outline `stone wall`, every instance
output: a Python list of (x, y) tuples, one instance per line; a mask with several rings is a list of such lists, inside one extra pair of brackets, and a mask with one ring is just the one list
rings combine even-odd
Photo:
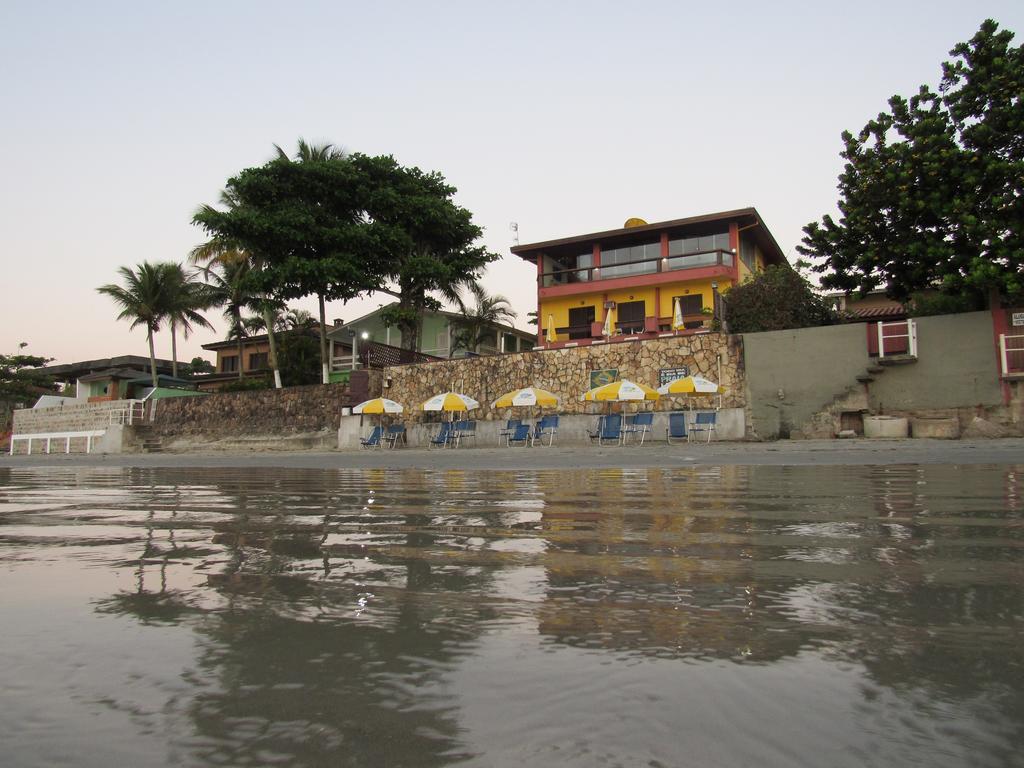
[[(603, 413), (607, 405), (579, 402), (580, 395), (589, 387), (590, 371), (617, 368), (619, 377), (658, 387), (660, 369), (687, 366), (690, 374), (701, 374), (728, 387), (721, 406), (726, 408), (743, 407), (745, 387), (740, 338), (716, 333), (526, 352), (386, 368), (384, 395), (407, 406), (406, 421), (423, 420), (424, 414), (415, 412), (416, 406), (436, 394), (453, 389), (481, 402), (481, 407), (470, 415), (477, 420), (507, 419), (510, 409), (493, 410), (489, 404), (509, 390), (532, 385), (550, 390), (562, 397), (561, 414)], [(674, 410), (686, 407), (686, 398), (661, 398), (654, 408), (660, 411)], [(706, 397), (696, 402), (707, 407), (719, 399)], [(426, 415), (431, 421), (437, 415)]]
[(229, 393), (213, 393), (204, 397), (163, 399), (158, 401), (149, 434), (154, 439), (159, 439), (165, 448), (226, 447), (298, 448), (334, 446), (342, 409), (353, 406), (353, 397), (376, 396), (380, 390), (380, 371), (364, 371), (356, 380), (358, 392), (350, 391), (349, 386), (341, 384), (319, 385)]

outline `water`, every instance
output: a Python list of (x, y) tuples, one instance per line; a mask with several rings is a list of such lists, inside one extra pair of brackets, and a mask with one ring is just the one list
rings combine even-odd
[(52, 765), (523, 766), (995, 766), (1024, 765), (1024, 467), (780, 467), (776, 466), (558, 472), (476, 472), (69, 468), (0, 470), (0, 763), (6, 766)]

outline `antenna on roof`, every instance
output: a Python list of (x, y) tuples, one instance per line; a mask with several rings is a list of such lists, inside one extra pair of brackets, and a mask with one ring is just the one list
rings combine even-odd
[(519, 245), (519, 237), (518, 232), (519, 226), (517, 222), (514, 221), (510, 223), (509, 228), (513, 233), (514, 245)]

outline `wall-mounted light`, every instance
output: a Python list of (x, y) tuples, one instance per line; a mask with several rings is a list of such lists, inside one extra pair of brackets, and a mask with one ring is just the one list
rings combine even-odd
[(370, 337), (368, 332), (364, 330), (360, 335), (360, 336), (362, 340), (366, 340)]

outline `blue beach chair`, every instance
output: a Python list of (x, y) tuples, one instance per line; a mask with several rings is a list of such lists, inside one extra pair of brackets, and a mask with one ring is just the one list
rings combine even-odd
[(431, 439), (428, 448), (434, 446), (445, 447), (451, 442), (453, 433), (453, 423), (449, 421), (441, 422), (440, 431)]
[(500, 445), (502, 439), (506, 439), (506, 445), (509, 437), (515, 433), (515, 428), (522, 423), (521, 419), (515, 418), (517, 419), (508, 419), (504, 428), (499, 430), (498, 437), (498, 444)]
[(708, 412), (697, 412), (695, 422), (689, 426), (689, 436), (692, 437), (696, 433), (707, 432), (707, 442), (710, 443), (712, 435), (715, 431), (717, 413), (713, 411)]
[(617, 443), (621, 442), (622, 438), (622, 414), (608, 414), (599, 418), (597, 432), (587, 432), (592, 440), (597, 440), (599, 445), (603, 445), (606, 440), (613, 440)]
[(536, 424), (533, 436), (533, 444), (539, 442), (543, 446), (543, 439), (546, 434), (548, 437), (548, 446), (552, 446), (557, 431), (559, 420), (558, 415), (545, 416)]
[(524, 446), (532, 440), (532, 435), (530, 425), (526, 424), (521, 424), (516, 426), (514, 432), (507, 437), (506, 442), (507, 446), (510, 446), (515, 443), (522, 443)]
[(385, 435), (384, 434), (384, 439), (388, 444), (390, 448), (394, 449), (400, 441), (404, 443), (406, 439), (406, 428), (404, 424), (394, 424), (389, 426)]
[(666, 431), (666, 439), (669, 444), (673, 444), (673, 441), (688, 441), (686, 415), (685, 411), (680, 413), (670, 413), (668, 417), (669, 419), (669, 425)]
[(627, 429), (628, 436), (632, 439), (638, 434), (640, 435), (639, 445), (643, 444), (646, 434), (651, 431), (653, 423), (653, 412), (637, 413), (632, 419)]
[(379, 448), (381, 444), (381, 439), (382, 429), (380, 426), (376, 426), (368, 437), (360, 439), (361, 448)]

